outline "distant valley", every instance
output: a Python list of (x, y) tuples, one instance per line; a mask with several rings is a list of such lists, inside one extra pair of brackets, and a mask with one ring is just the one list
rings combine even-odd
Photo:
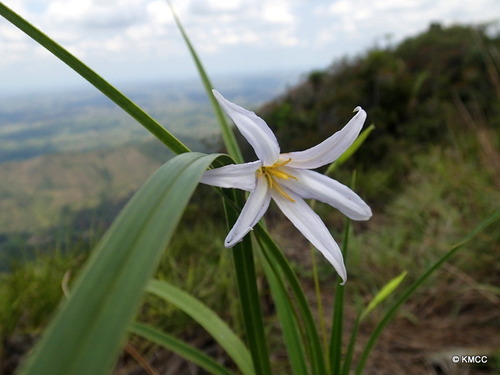
[[(171, 153), (157, 140), (107, 98), (95, 91), (83, 90), (70, 92), (33, 95), (23, 97), (0, 97), (0, 253), (15, 253), (18, 248), (45, 247), (50, 244), (59, 228), (66, 227), (79, 212), (93, 215), (107, 205), (125, 201), (147, 178), (153, 171), (170, 157)], [(168, 83), (157, 83), (140, 86), (131, 86), (123, 90), (132, 99), (194, 151), (213, 152), (221, 148), (218, 127), (207, 98), (200, 84), (194, 81)], [(220, 90), (227, 96), (247, 107), (255, 107), (279, 94), (286, 82), (284, 78), (260, 77), (247, 77), (239, 79), (221, 79)], [(100, 219), (85, 219), (89, 223)], [(66, 231), (77, 230), (67, 227)], [(80, 228), (83, 232), (89, 228)]]
[[(125, 144), (134, 143), (151, 137), (148, 132), (115, 104), (95, 89), (88, 88), (70, 91), (34, 94), (11, 97), (5, 95), (0, 97), (0, 162), (25, 159), (51, 153), (83, 151), (98, 149), (106, 149)], [(201, 84), (195, 80), (188, 81), (158, 82), (145, 84), (125, 85), (119, 89), (171, 132), (181, 139), (203, 139), (205, 143), (217, 142), (218, 138), (217, 124), (208, 100)], [(255, 107), (274, 97), (283, 90), (287, 81), (287, 76), (250, 76), (219, 79), (217, 88), (227, 96), (243, 105)]]

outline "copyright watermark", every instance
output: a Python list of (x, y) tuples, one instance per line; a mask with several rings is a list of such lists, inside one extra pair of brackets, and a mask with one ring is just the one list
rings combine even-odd
[(454, 355), (451, 357), (451, 361), (456, 364), (462, 363), (469, 364), (484, 364), (488, 363), (488, 357), (485, 355)]

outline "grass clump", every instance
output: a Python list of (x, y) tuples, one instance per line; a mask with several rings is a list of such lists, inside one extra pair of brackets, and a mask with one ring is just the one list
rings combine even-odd
[(36, 256), (27, 260), (18, 260), (11, 264), (9, 272), (0, 273), (0, 339), (0, 373), (8, 374), (14, 369), (24, 353), (31, 348), (32, 344), (43, 330), (63, 296), (63, 288), (66, 278), (72, 277), (80, 267), (86, 257), (84, 252), (63, 252), (56, 249), (49, 252), (37, 252)]

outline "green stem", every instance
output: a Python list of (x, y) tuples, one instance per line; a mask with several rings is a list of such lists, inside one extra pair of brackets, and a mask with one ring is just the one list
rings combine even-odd
[(321, 335), (325, 352), (328, 347), (327, 342), (327, 338), (325, 317), (323, 305), (321, 295), (322, 297), (318, 273), (318, 270), (316, 256), (316, 251), (311, 245), (309, 249), (310, 250), (310, 254), (312, 266), (313, 278), (314, 282), (315, 296), (317, 304), (318, 312), (318, 316), (320, 328)]
[[(345, 286), (338, 284), (336, 288), (334, 304), (334, 310), (330, 346), (331, 374), (335, 375), (339, 374), (340, 370), (342, 351), (343, 324), (344, 302), (344, 294)], [(348, 244), (350, 232), (350, 220), (347, 218), (345, 226), (342, 247), (342, 251), (345, 263), (347, 263)]]
[[(256, 374), (261, 375), (272, 375), (271, 367), (264, 327), (263, 316), (258, 291), (251, 238), (249, 235), (244, 237), (243, 241), (234, 246), (232, 251), (242, 311), (244, 325), (248, 344), (252, 357)], [(234, 223), (239, 213), (231, 207), (227, 206), (227, 215), (230, 223)], [(243, 192), (235, 192), (235, 201), (241, 208), (243, 200)]]
[(309, 349), (308, 351), (311, 358), (311, 369), (313, 374), (326, 374), (323, 352), (315, 322), (307, 300), (297, 277), (294, 271), (280, 250), (276, 245), (268, 233), (259, 222), (254, 228), (255, 235), (269, 259), (271, 263), (279, 266), (290, 286), (294, 298), (297, 303), (298, 310), (303, 321), (304, 327), (307, 337), (304, 342)]
[(341, 372), (339, 373), (342, 375), (349, 375), (351, 365), (354, 351), (354, 348), (358, 332), (359, 332), (360, 320), (360, 316), (358, 316), (352, 329), (351, 335), (347, 351), (345, 357)]
[(298, 321), (298, 317), (293, 307), (293, 302), (288, 293), (282, 273), (279, 269), (279, 265), (274, 264), (268, 255), (264, 248), (262, 248), (261, 257), (264, 270), (272, 295), (281, 327), (282, 333), (287, 350), (291, 373), (294, 375), (307, 375), (308, 373), (304, 348), (304, 337), (301, 333)]
[[(316, 252), (315, 247), (311, 246), (309, 247), (311, 260), (313, 277), (314, 283), (315, 295), (318, 311), (318, 317), (320, 326), (320, 330), (324, 348), (325, 352), (327, 352), (328, 348), (327, 340), (326, 325), (323, 305), (321, 295), (322, 295), (321, 290), (319, 279), (317, 263), (316, 258)], [(313, 211), (316, 205), (316, 200), (312, 200), (310, 204)]]
[[(343, 322), (344, 310), (344, 285), (338, 284), (336, 288), (333, 317), (332, 329), (329, 354), (330, 354), (331, 373), (335, 375), (339, 374), (341, 365), (342, 355)], [(342, 251), (344, 260), (344, 264), (347, 264), (348, 249), (351, 227), (351, 220), (347, 218), (344, 230), (342, 246)], [(356, 173), (354, 170), (351, 180), (351, 188), (354, 189), (356, 181)]]

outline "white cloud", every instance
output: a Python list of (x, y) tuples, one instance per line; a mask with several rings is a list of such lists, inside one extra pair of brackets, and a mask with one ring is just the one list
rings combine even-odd
[(390, 31), (398, 34), (407, 35), (425, 29), (430, 22), (437, 21), (447, 24), (455, 22), (465, 22), (475, 20), (486, 20), (492, 14), (500, 15), (500, 2), (493, 0), (479, 0), (468, 2), (462, 2), (450, 0), (410, 0), (406, 1), (396, 0), (375, 0), (371, 1), (361, 0), (338, 0), (333, 4), (329, 6), (326, 11), (332, 15), (342, 26), (344, 30), (351, 32), (355, 31), (374, 36), (374, 31), (382, 35)]
[[(446, 24), (456, 21), (468, 22), (486, 20), (493, 15), (500, 16), (500, 2), (496, 0), (478, 0), (467, 2), (446, 0), (317, 0), (313, 2), (293, 0), (235, 0), (231, 1), (213, 0), (171, 0), (195, 47), (210, 70), (216, 73), (232, 69), (249, 70), (280, 69), (283, 65), (300, 67), (304, 70), (329, 65), (332, 60), (348, 53), (357, 53), (372, 45), (376, 39), (388, 34), (394, 35), (396, 41), (427, 28), (430, 22), (439, 21)], [(175, 25), (165, 0), (13, 0), (5, 2), (50, 36), (100, 71), (109, 71), (113, 75), (129, 77), (131, 71), (152, 75), (163, 75), (165, 66), (170, 66), (169, 70), (185, 74), (196, 74), (185, 45)], [(0, 18), (0, 48), (2, 54), (0, 75), (12, 78), (19, 64), (56, 65), (53, 58), (12, 26)]]
[(239, 30), (234, 27), (214, 27), (210, 32), (207, 42), (212, 41), (213, 45), (219, 44), (220, 45), (237, 45), (252, 44), (260, 40), (260, 38), (258, 34), (251, 30)]
[(291, 24), (295, 21), (295, 16), (293, 15), (292, 10), (289, 3), (284, 1), (274, 1), (264, 2), (261, 13), (264, 20), (271, 23), (286, 24)]
[(196, 0), (188, 1), (187, 11), (192, 14), (205, 16), (210, 14), (233, 13), (241, 13), (246, 6), (242, 0), (223, 1), (217, 0), (208, 0), (202, 1)]
[(114, 29), (122, 29), (139, 22), (144, 19), (146, 12), (145, 3), (138, 0), (111, 1), (109, 0), (105, 2), (94, 0), (57, 0), (50, 3), (44, 15), (47, 24), (52, 23), (59, 26), (84, 29), (93, 32), (101, 29), (107, 31), (111, 31)]
[(154, 23), (163, 25), (168, 24), (173, 24), (173, 19), (167, 4), (165, 0), (156, 0), (148, 3), (146, 7), (148, 15), (148, 19)]
[(2, 52), (2, 57), (0, 60), (0, 69), (23, 59), (27, 52), (29, 52), (30, 47), (28, 43), (24, 43), (25, 35), (21, 32), (13, 28), (6, 24), (0, 24), (0, 49)]

